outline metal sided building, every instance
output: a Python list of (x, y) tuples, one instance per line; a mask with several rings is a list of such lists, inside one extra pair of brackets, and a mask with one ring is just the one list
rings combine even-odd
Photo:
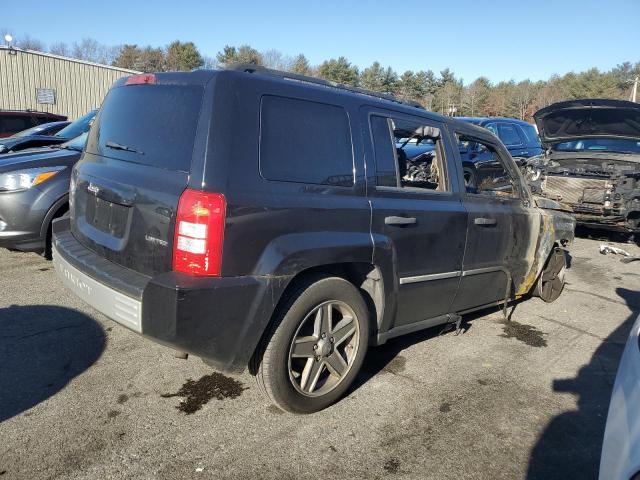
[(110, 87), (118, 78), (139, 72), (60, 56), (42, 52), (22, 49), (0, 45), (0, 109), (44, 111), (67, 116), (71, 120), (78, 118), (93, 109), (98, 108)]

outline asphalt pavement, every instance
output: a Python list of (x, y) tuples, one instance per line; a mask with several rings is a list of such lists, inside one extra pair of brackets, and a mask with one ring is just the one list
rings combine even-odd
[[(596, 478), (610, 393), (627, 334), (640, 309), (640, 261), (622, 265), (617, 256), (599, 254), (600, 241), (579, 238), (571, 250), (567, 287), (558, 301), (549, 305), (535, 298), (517, 303), (508, 322), (497, 308), (464, 317), (464, 333), (439, 335), (438, 328), (395, 339), (369, 352), (364, 369), (348, 396), (323, 412), (308, 416), (287, 415), (266, 402), (249, 373), (232, 378), (216, 372), (196, 358), (177, 359), (171, 350), (144, 339), (100, 315), (67, 292), (57, 280), (51, 264), (38, 255), (0, 250), (0, 480), (54, 478), (91, 479), (159, 479), (262, 478), (282, 480), (303, 478), (546, 479)], [(636, 245), (614, 244), (638, 256), (640, 249)]]

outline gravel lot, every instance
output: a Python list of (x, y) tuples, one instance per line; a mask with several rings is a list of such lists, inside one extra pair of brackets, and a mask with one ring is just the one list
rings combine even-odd
[[(640, 308), (640, 262), (622, 265), (617, 257), (598, 254), (599, 241), (578, 239), (573, 247), (567, 287), (557, 303), (546, 304), (535, 298), (518, 303), (508, 324), (496, 308), (465, 318), (465, 333), (439, 335), (439, 328), (397, 339), (370, 351), (358, 383), (343, 402), (309, 417), (284, 414), (266, 403), (248, 373), (231, 379), (214, 372), (197, 358), (177, 360), (169, 349), (149, 342), (103, 317), (66, 292), (55, 277), (51, 264), (37, 255), (0, 251), (0, 478), (165, 479), (198, 478), (326, 478), (541, 479), (596, 478), (609, 397), (626, 336)], [(638, 256), (638, 246), (617, 244)]]

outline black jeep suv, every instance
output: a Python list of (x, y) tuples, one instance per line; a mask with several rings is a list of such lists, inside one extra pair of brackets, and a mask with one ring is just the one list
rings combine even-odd
[[(270, 399), (282, 409), (295, 412), (315, 412), (338, 400), (357, 375), (369, 344), (380, 345), (393, 337), (440, 324), (456, 322), (462, 313), (514, 299), (535, 291), (547, 302), (558, 298), (564, 282), (565, 258), (562, 248), (573, 239), (574, 219), (551, 209), (558, 205), (548, 200), (539, 208), (501, 141), (485, 129), (433, 114), (415, 106), (311, 78), (271, 71), (251, 66), (230, 70), (136, 75), (117, 81), (107, 95), (90, 132), (85, 152), (71, 175), (70, 216), (54, 223), (53, 260), (60, 279), (82, 299), (115, 321), (151, 339), (198, 356), (222, 371), (233, 372), (249, 368)], [(474, 193), (465, 191), (458, 142), (482, 144), (502, 167), (480, 176)], [(412, 143), (433, 142), (432, 150), (414, 155), (404, 149)]]

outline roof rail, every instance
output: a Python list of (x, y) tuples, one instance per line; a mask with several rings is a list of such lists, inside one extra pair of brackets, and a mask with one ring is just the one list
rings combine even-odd
[(414, 101), (402, 100), (391, 94), (376, 92), (331, 81), (305, 75), (271, 69), (259, 65), (242, 63), (230, 65), (227, 69), (232, 70), (271, 76), (287, 80), (323, 86), (329, 88), (333, 88), (393, 102), (425, 110), (422, 105)]

